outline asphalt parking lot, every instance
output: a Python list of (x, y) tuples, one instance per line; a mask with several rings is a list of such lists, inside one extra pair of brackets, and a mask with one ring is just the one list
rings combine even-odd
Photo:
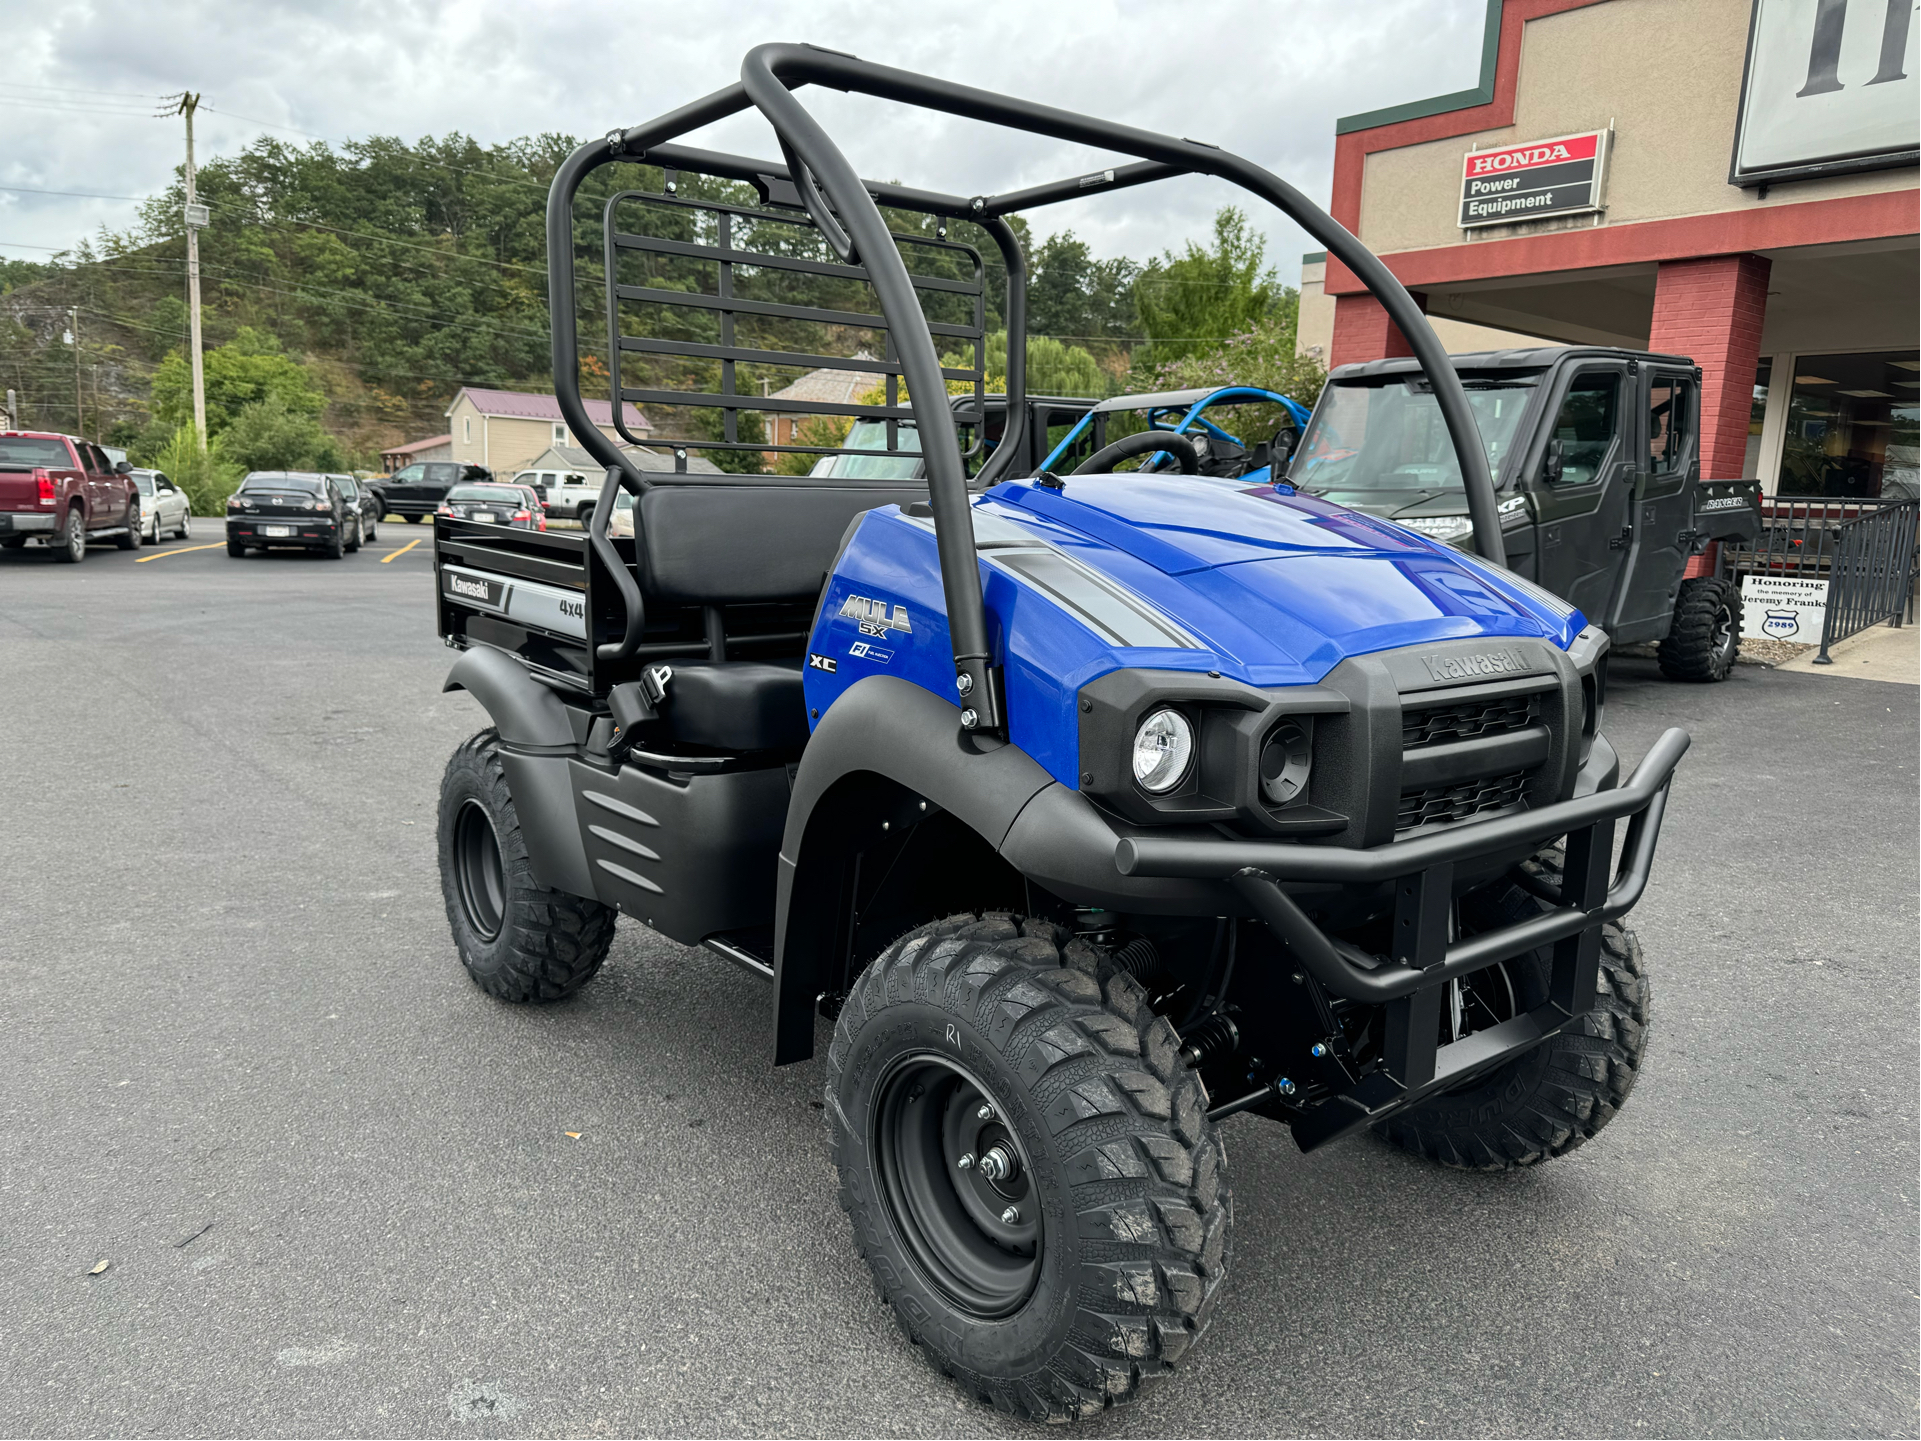
[[(434, 860), (435, 789), (448, 751), (483, 722), (471, 698), (438, 690), (450, 659), (434, 634), (424, 528), (389, 523), (376, 544), (343, 561), (174, 545), (59, 567), (36, 550), (0, 552), (0, 727), (7, 753), (0, 831), (0, 1424), (4, 1435), (997, 1434), (1008, 1429), (916, 1359), (880, 1308), (833, 1197), (813, 1064), (772, 1071), (764, 984), (623, 919), (608, 967), (577, 999), (545, 1009), (500, 1006), (468, 983), (449, 942)], [(1656, 1021), (1648, 1066), (1628, 1109), (1588, 1148), (1536, 1171), (1492, 1178), (1437, 1170), (1364, 1138), (1307, 1158), (1272, 1124), (1241, 1116), (1225, 1126), (1236, 1201), (1235, 1266), (1216, 1324), (1188, 1371), (1083, 1434), (1887, 1435), (1916, 1431), (1917, 689), (1743, 667), (1721, 687), (1675, 687), (1645, 661), (1618, 660), (1612, 671), (1608, 729), (1630, 762), (1670, 723), (1692, 730), (1650, 894), (1635, 916), (1654, 974)]]

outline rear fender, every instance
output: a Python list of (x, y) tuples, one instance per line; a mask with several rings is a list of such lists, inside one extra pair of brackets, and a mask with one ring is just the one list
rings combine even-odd
[(1754, 479), (1700, 483), (1695, 498), (1693, 528), (1696, 538), (1706, 541), (1753, 541), (1761, 532), (1760, 484)]
[(562, 702), (505, 653), (477, 646), (465, 652), (449, 674), (442, 691), (467, 690), (487, 711), (500, 737), (499, 751), (534, 877), (541, 886), (587, 898), (597, 898), (577, 816), (569, 758), (577, 749), (572, 723)]

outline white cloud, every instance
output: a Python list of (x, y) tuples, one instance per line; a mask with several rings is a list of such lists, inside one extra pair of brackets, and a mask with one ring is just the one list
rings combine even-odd
[[(1485, 0), (1218, 0), (1208, 6), (1162, 0), (987, 0), (952, 8), (842, 0), (736, 0), (729, 4), (512, 3), (508, 0), (254, 0), (250, 3), (2, 0), (0, 19), (10, 58), (0, 89), (0, 186), (140, 196), (164, 187), (181, 158), (181, 122), (148, 118), (157, 96), (186, 87), (206, 96), (197, 131), (201, 158), (231, 153), (264, 132), (259, 120), (332, 139), (467, 132), (486, 144), (544, 131), (589, 136), (666, 111), (737, 79), (741, 54), (763, 40), (806, 40), (883, 62), (1140, 126), (1218, 143), (1259, 163), (1326, 203), (1337, 116), (1469, 87), (1476, 80)], [(803, 96), (865, 175), (967, 194), (1005, 190), (1094, 168), (1104, 157), (1071, 146), (856, 97), (808, 90)], [(1038, 233), (1072, 226), (1101, 253), (1143, 256), (1206, 233), (1214, 209), (1244, 195), (1223, 183), (1193, 178), (1032, 213)], [(127, 225), (133, 203), (0, 191), (0, 254), (38, 258), (105, 225)], [(741, 116), (689, 141), (766, 157), (777, 153), (764, 122)], [(1312, 242), (1283, 216), (1253, 204), (1285, 276)]]

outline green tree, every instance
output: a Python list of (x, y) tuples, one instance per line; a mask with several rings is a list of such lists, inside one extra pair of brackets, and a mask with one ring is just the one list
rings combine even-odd
[(1101, 340), (1122, 341), (1136, 335), (1139, 322), (1134, 293), (1141, 266), (1131, 259), (1096, 260), (1088, 245), (1069, 230), (1051, 236), (1032, 253), (1028, 294), (1028, 326), (1030, 334), (1063, 337), (1083, 341)]
[[(208, 350), (203, 358), (209, 439), (229, 428), (246, 408), (273, 400), (283, 412), (312, 419), (323, 412), (328, 400), (302, 365), (284, 354), (277, 338), (268, 332), (243, 326), (227, 344)], [(156, 419), (173, 426), (193, 419), (190, 363), (184, 355), (175, 351), (159, 364), (152, 379), (152, 409)]]
[(215, 453), (245, 470), (346, 470), (348, 461), (338, 442), (323, 429), (313, 415), (290, 407), (282, 396), (275, 393), (242, 409), (219, 434), (215, 442)]
[(1135, 282), (1134, 291), (1142, 328), (1152, 345), (1148, 363), (1159, 365), (1217, 347), (1228, 338), (1252, 331), (1283, 298), (1284, 292), (1265, 257), (1265, 242), (1238, 208), (1228, 206), (1216, 213), (1212, 248), (1188, 242), (1181, 256), (1168, 252), (1148, 263)]
[(151, 458), (151, 465), (164, 473), (186, 492), (194, 514), (208, 517), (224, 515), (226, 501), (242, 477), (242, 468), (202, 446), (190, 422), (177, 428), (168, 442), (157, 450)]

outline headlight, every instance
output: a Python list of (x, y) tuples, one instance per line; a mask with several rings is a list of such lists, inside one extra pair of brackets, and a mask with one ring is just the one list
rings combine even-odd
[(1260, 757), (1261, 792), (1269, 802), (1278, 806), (1285, 806), (1300, 797), (1306, 789), (1311, 768), (1311, 746), (1306, 730), (1298, 721), (1283, 721), (1268, 738)]
[(1142, 723), (1135, 735), (1132, 754), (1132, 771), (1137, 782), (1150, 793), (1160, 794), (1171, 790), (1187, 772), (1193, 752), (1193, 735), (1190, 723), (1180, 712), (1163, 708), (1151, 714)]

